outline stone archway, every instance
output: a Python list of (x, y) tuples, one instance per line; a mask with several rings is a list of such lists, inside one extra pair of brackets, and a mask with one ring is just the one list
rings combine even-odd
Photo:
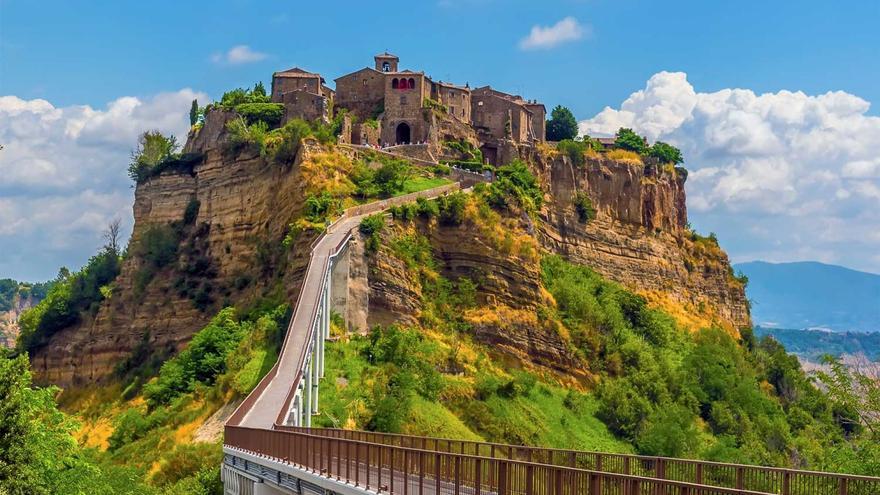
[(398, 124), (396, 131), (396, 144), (409, 144), (411, 141), (411, 130), (409, 125), (405, 121)]

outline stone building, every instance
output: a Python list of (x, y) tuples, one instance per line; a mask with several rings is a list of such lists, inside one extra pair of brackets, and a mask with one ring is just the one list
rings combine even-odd
[(486, 87), (475, 89), (432, 79), (423, 72), (400, 69), (398, 56), (385, 52), (374, 56), (374, 64), (335, 79), (335, 92), (326, 87), (320, 75), (295, 68), (273, 74), (272, 100), (286, 104), (286, 119), (297, 117), (308, 119), (329, 118), (330, 108), (346, 109), (352, 117), (344, 128), (349, 135), (342, 137), (343, 143), (391, 145), (429, 143), (439, 146), (442, 140), (465, 138), (492, 147), (497, 147), (499, 141), (509, 141), (516, 145), (530, 145), (545, 139), (545, 110), (542, 104)]
[(302, 118), (306, 120), (329, 120), (335, 92), (324, 84), (324, 80), (319, 74), (306, 71), (297, 67), (288, 70), (274, 73), (272, 82), (271, 101), (278, 103), (283, 103), (285, 107), (284, 121), (294, 118)]

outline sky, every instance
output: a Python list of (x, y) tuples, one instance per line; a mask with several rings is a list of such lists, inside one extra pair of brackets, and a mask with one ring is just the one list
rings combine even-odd
[(153, 128), (185, 138), (189, 105), (194, 97), (204, 104), (231, 88), (271, 81), (271, 72), (297, 65), (332, 79), (372, 63), (372, 55), (385, 49), (400, 56), (402, 67), (423, 70), (435, 79), (494, 87), (572, 109), (584, 133), (607, 136), (623, 125), (682, 148), (689, 171), (687, 186), (690, 221), (702, 233), (715, 232), (734, 262), (816, 260), (880, 273), (880, 32), (880, 2), (758, 1), (731, 2), (620, 0), (438, 0), (378, 2), (211, 1), (83, 2), (0, 0), (0, 152), (0, 276), (33, 281), (52, 278), (61, 265), (77, 269), (102, 245), (101, 232), (114, 217), (130, 232), (133, 191), (125, 170), (139, 133)]

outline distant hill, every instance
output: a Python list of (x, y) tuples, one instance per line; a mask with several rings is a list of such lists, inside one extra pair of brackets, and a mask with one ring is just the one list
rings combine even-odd
[(747, 297), (753, 301), (752, 317), (755, 324), (760, 326), (791, 329), (820, 328), (836, 331), (848, 331), (859, 332), (880, 331), (880, 275), (862, 272), (838, 266), (814, 262), (772, 263), (757, 261), (734, 265), (735, 269), (748, 276)]
[(759, 336), (770, 335), (785, 346), (786, 350), (805, 360), (816, 363), (821, 361), (822, 356), (829, 354), (835, 357), (840, 357), (845, 355), (862, 356), (871, 361), (880, 361), (880, 332), (863, 333), (849, 332), (832, 332), (824, 330), (784, 329), (773, 329), (761, 327), (757, 327), (755, 332)]

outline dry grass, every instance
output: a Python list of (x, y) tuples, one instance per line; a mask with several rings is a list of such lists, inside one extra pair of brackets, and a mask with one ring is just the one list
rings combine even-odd
[(632, 165), (642, 165), (643, 163), (641, 156), (637, 153), (631, 151), (619, 149), (615, 149), (606, 153), (606, 158), (619, 162)]
[(316, 195), (326, 191), (335, 197), (348, 196), (354, 192), (354, 185), (348, 177), (354, 166), (352, 159), (346, 155), (336, 151), (322, 151), (307, 154), (301, 165), (300, 171), (304, 181), (306, 195)]

